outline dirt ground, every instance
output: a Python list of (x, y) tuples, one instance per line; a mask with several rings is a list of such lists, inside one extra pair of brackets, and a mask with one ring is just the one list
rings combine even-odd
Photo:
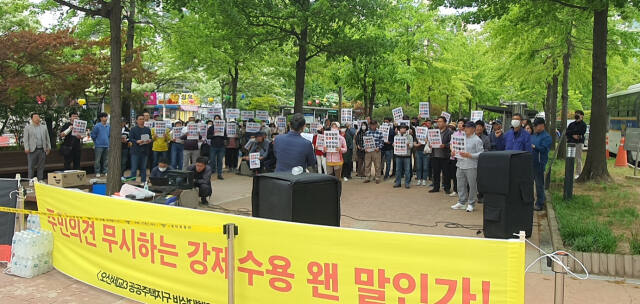
[[(427, 193), (428, 187), (412, 185), (411, 189), (393, 188), (391, 180), (378, 184), (373, 183), (363, 184), (361, 179), (356, 178), (343, 183), (343, 189), (341, 206), (343, 215), (341, 226), (363, 229), (473, 237), (483, 237), (481, 233), (482, 217), (482, 204), (472, 213), (456, 210), (450, 210), (450, 206), (457, 200), (442, 193)], [(0, 273), (0, 287), (1, 303), (91, 303), (95, 304), (130, 303), (134, 302), (82, 283), (55, 270), (51, 272), (32, 279), (24, 279)], [(628, 281), (582, 280), (566, 279), (565, 303), (633, 303), (640, 298), (640, 286)], [(251, 209), (251, 178), (227, 174), (224, 181), (213, 180), (214, 194), (210, 207), (203, 208), (214, 211), (221, 207), (245, 214)], [(553, 303), (553, 275), (543, 263), (536, 263), (526, 275), (525, 289), (526, 303)], [(545, 215), (536, 213), (534, 217), (534, 231), (530, 241), (546, 250), (550, 249)], [(539, 256), (537, 250), (527, 244), (527, 265)]]

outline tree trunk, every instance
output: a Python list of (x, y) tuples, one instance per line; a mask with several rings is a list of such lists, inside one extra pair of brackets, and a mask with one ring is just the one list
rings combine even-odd
[(583, 182), (592, 180), (599, 181), (610, 181), (611, 179), (608, 170), (605, 155), (606, 147), (605, 143), (606, 139), (608, 117), (607, 112), (607, 67), (606, 62), (607, 56), (608, 4), (604, 4), (606, 7), (594, 11), (592, 70), (592, 90), (591, 111), (598, 114), (591, 116), (590, 125), (590, 136), (587, 156), (583, 170), (578, 180), (579, 182)]
[(371, 92), (370, 96), (368, 112), (370, 117), (373, 117), (373, 110), (375, 102), (377, 92), (376, 89), (376, 79), (372, 80)]
[[(406, 86), (407, 95), (407, 99), (405, 103), (406, 106), (409, 106), (411, 99), (411, 87), (410, 83), (407, 83)], [(407, 66), (411, 66), (411, 59), (409, 58), (407, 58), (406, 63), (407, 61)]]
[(308, 50), (308, 29), (306, 26), (300, 33), (300, 38), (298, 41), (298, 59), (296, 63), (296, 71), (295, 90), (294, 113), (303, 113), (304, 92), (306, 71), (306, 66)]
[[(125, 66), (133, 62), (133, 54), (135, 31), (135, 22), (136, 0), (130, 0), (130, 5), (127, 27), (125, 47)], [(122, 103), (122, 112), (126, 115), (130, 112), (132, 100), (132, 77), (131, 73), (126, 73), (123, 77), (123, 89), (124, 91)]]
[(111, 73), (110, 78), (111, 104), (110, 133), (110, 147), (108, 155), (109, 171), (107, 182), (107, 194), (110, 195), (120, 190), (121, 183), (120, 179), (121, 173), (121, 118), (122, 114), (121, 101), (121, 85), (122, 81), (121, 60), (121, 16), (122, 8), (120, 0), (112, 0), (110, 12), (110, 58)]
[(233, 74), (229, 68), (229, 73), (231, 77), (231, 102), (232, 100), (231, 108), (236, 108), (237, 104), (237, 92), (239, 76), (239, 70), (238, 66), (239, 64), (237, 60), (236, 62), (235, 60)]

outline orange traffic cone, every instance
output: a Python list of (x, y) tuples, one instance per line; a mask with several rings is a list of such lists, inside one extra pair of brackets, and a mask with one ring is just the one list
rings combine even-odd
[(626, 138), (622, 137), (621, 140), (616, 158), (615, 165), (617, 167), (627, 167), (627, 154), (625, 149), (624, 148), (625, 139)]
[(605, 150), (606, 156), (606, 160), (609, 160), (610, 158), (609, 152), (608, 150), (609, 138), (607, 134), (606, 139), (606, 143)]

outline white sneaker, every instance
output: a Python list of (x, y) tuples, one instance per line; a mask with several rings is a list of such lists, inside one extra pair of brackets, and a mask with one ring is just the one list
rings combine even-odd
[(451, 206), (451, 209), (457, 210), (461, 210), (465, 209), (465, 205), (460, 203), (456, 203), (456, 204)]
[(472, 212), (474, 209), (473, 205), (468, 205), (466, 208), (466, 212)]
[(422, 180), (422, 186), (426, 186), (427, 185), (426, 180)]
[(457, 194), (455, 191), (449, 194), (450, 197), (454, 197), (458, 195)]
[(418, 186), (422, 185), (421, 184), (421, 180), (417, 180), (415, 185)]
[(345, 176), (343, 179), (346, 183), (348, 180)]
[(101, 175), (102, 174), (98, 173), (96, 175), (97, 178), (101, 177)]

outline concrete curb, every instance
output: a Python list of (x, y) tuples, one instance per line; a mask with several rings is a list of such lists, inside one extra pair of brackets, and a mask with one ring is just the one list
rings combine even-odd
[[(583, 252), (566, 250), (582, 262), (589, 274), (608, 276), (623, 278), (632, 278), (636, 279), (640, 278), (640, 255), (607, 254), (603, 253)], [(546, 195), (548, 199), (547, 204), (547, 218), (551, 236), (554, 251), (565, 249), (559, 230), (557, 220), (551, 199), (552, 197), (548, 191)], [(583, 269), (580, 264), (571, 259), (567, 266), (572, 271), (576, 273), (584, 273)]]

